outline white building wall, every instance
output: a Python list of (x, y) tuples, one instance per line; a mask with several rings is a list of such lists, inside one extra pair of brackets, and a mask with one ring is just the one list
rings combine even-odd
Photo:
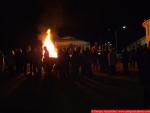
[(140, 44), (142, 47), (145, 43), (146, 45), (146, 37), (145, 36), (141, 38), (128, 45), (127, 48), (128, 51), (132, 50), (133, 48), (137, 48)]

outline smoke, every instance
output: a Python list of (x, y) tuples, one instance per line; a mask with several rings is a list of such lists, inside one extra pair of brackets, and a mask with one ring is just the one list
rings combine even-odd
[(42, 32), (49, 28), (51, 28), (53, 32), (54, 31), (56, 33), (57, 33), (59, 29), (63, 26), (64, 22), (64, 5), (62, 4), (65, 4), (61, 1), (57, 0), (50, 1), (46, 0), (41, 0), (41, 2), (39, 2), (40, 6), (39, 6), (41, 9), (41, 13), (40, 18), (38, 24), (39, 24), (38, 27), (38, 32)]

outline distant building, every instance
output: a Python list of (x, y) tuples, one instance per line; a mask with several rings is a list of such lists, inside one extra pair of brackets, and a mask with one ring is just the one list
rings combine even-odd
[(146, 37), (144, 36), (139, 39), (133, 42), (127, 46), (127, 50), (129, 51), (133, 49), (133, 48), (137, 48), (140, 44), (142, 47), (145, 43), (146, 45)]
[(77, 39), (73, 37), (69, 36), (66, 37), (58, 38), (55, 40), (55, 45), (59, 48), (66, 48), (70, 46), (78, 46), (84, 49), (88, 47), (90, 47), (90, 43), (86, 41)]
[(146, 36), (144, 36), (137, 40), (127, 46), (127, 50), (129, 51), (133, 49), (133, 48), (137, 48), (140, 44), (141, 46), (145, 44), (149, 44), (150, 40), (150, 19), (146, 20), (145, 19), (143, 23), (142, 24), (142, 25), (145, 29)]

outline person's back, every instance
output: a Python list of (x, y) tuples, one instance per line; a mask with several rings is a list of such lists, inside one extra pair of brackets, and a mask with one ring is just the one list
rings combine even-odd
[(141, 62), (142, 74), (144, 81), (144, 83), (149, 84), (150, 84), (150, 75), (149, 77), (150, 69), (149, 71), (150, 63), (150, 49), (146, 47), (145, 46), (142, 52)]
[(113, 50), (108, 54), (109, 58), (109, 65), (115, 65), (116, 63), (116, 54)]
[(127, 50), (125, 49), (123, 53), (123, 60), (122, 58), (123, 62), (122, 60), (123, 64), (124, 72), (125, 74), (129, 74), (128, 65), (129, 60), (129, 56), (127, 55), (129, 55)]
[(140, 73), (142, 84), (143, 82), (144, 90), (144, 107), (146, 108), (150, 106), (150, 75), (149, 77), (150, 73), (149, 69), (150, 65), (150, 48), (145, 45), (143, 51), (142, 50), (141, 65), (141, 73)]
[(11, 73), (13, 73), (15, 69), (15, 57), (12, 53), (12, 51), (9, 51), (7, 58), (8, 64), (8, 71)]
[(0, 73), (2, 71), (3, 65), (3, 55), (1, 51), (0, 52)]
[(49, 53), (46, 47), (44, 49), (45, 53), (44, 51), (44, 59), (46, 62), (49, 58)]
[(108, 62), (110, 70), (110, 74), (115, 74), (116, 70), (115, 68), (116, 62), (116, 53), (114, 49), (112, 49), (108, 54)]

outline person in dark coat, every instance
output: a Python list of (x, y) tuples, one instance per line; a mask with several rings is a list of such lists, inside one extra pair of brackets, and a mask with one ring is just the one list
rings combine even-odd
[(92, 75), (92, 69), (90, 59), (91, 61), (91, 57), (89, 48), (86, 48), (85, 52), (84, 50), (83, 53), (81, 55), (81, 65), (82, 75), (85, 76), (91, 77)]
[(64, 79), (69, 78), (69, 57), (68, 53), (66, 49), (62, 49), (60, 51), (59, 49), (59, 54), (58, 58), (59, 56), (59, 61), (58, 66), (59, 64), (58, 68), (59, 66), (59, 72), (60, 78)]
[(141, 67), (141, 71), (140, 75), (142, 79), (141, 78), (144, 88), (144, 106), (147, 107), (145, 108), (150, 107), (150, 46), (147, 47), (147, 45), (145, 45), (142, 52), (141, 59), (140, 58), (141, 62), (141, 66), (139, 67)]
[(116, 64), (116, 60), (117, 62), (116, 57), (116, 53), (114, 48), (112, 48), (108, 54), (108, 60), (109, 68), (109, 72), (111, 75), (115, 75), (116, 73), (116, 66), (115, 68)]
[(44, 53), (43, 57), (44, 55), (43, 61), (44, 69), (47, 74), (49, 71), (49, 61), (50, 61), (49, 57), (49, 53), (46, 47), (44, 47)]
[(3, 72), (4, 59), (4, 56), (1, 50), (0, 53), (0, 73)]
[(24, 61), (23, 52), (21, 48), (17, 49), (15, 56), (16, 54), (16, 69), (18, 74), (23, 73), (23, 69)]
[(74, 79), (78, 79), (79, 75), (80, 59), (80, 49), (79, 48), (75, 48), (72, 58), (72, 70), (73, 68), (72, 73), (73, 71), (72, 75)]
[(123, 62), (124, 73), (127, 75), (129, 74), (128, 64), (129, 60), (129, 55), (127, 49), (126, 51), (126, 47), (123, 52), (123, 60), (122, 58)]

